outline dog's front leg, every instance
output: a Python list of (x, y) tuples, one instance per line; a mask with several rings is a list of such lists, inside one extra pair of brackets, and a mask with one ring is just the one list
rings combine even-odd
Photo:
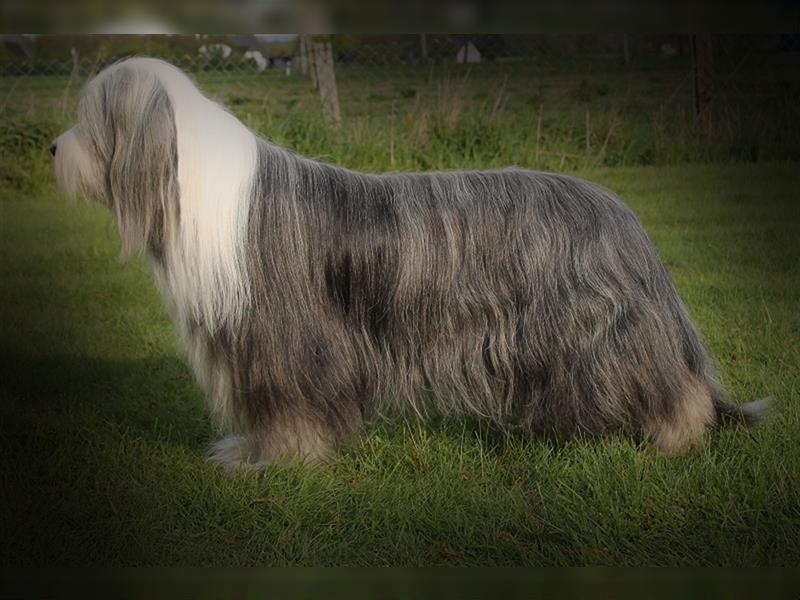
[(263, 468), (276, 462), (288, 463), (319, 464), (325, 462), (343, 441), (360, 427), (362, 420), (360, 415), (351, 416), (346, 420), (346, 424), (332, 422), (296, 407), (272, 416), (247, 433), (228, 436), (212, 444), (209, 455), (210, 462), (230, 471), (245, 468)]

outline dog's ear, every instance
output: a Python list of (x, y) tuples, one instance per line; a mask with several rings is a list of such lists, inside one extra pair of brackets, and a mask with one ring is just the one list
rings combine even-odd
[(146, 250), (159, 258), (163, 253), (170, 220), (176, 219), (178, 210), (177, 149), (176, 129), (172, 104), (167, 92), (155, 75), (136, 69), (122, 67), (105, 81), (102, 89), (109, 156), (106, 177), (106, 188), (110, 206), (117, 219), (122, 241), (122, 254), (127, 257)]

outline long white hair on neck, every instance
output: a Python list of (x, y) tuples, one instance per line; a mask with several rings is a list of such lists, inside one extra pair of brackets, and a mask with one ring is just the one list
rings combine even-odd
[(172, 309), (184, 314), (178, 315), (183, 327), (187, 319), (203, 324), (207, 331), (213, 332), (223, 325), (234, 326), (239, 322), (249, 302), (250, 291), (246, 271), (246, 237), (252, 185), (257, 155), (255, 135), (222, 107), (204, 96), (187, 76), (174, 66), (156, 59), (134, 58), (122, 62), (117, 66), (143, 70), (153, 75), (168, 94), (172, 107), (177, 138), (178, 222), (170, 229), (165, 264), (153, 264), (158, 282)]

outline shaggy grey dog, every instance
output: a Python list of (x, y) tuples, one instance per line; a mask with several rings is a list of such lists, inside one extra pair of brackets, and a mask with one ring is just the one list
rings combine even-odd
[(56, 175), (63, 188), (92, 197), (109, 207), (119, 224), (125, 254), (145, 253), (218, 423), (231, 434), (213, 446), (212, 460), (225, 466), (264, 465), (281, 458), (323, 459), (375, 414), (390, 409), (469, 413), (550, 435), (621, 432), (647, 439), (663, 453), (683, 453), (699, 444), (708, 428), (724, 421), (755, 423), (766, 404), (730, 405), (714, 377), (711, 360), (653, 246), (635, 215), (611, 191), (571, 177), (514, 168), (489, 171), (374, 175), (355, 172), (299, 157), (256, 136), (226, 111), (203, 96), (180, 70), (154, 59), (129, 59), (106, 69), (86, 87), (80, 103), (78, 123), (53, 145)]

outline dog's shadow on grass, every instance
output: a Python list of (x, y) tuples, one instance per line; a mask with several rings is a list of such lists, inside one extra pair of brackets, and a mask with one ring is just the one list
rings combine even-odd
[[(28, 357), (2, 355), (0, 359), (0, 383), (7, 407), (17, 404), (20, 413), (34, 419), (43, 415), (90, 412), (97, 416), (150, 439), (159, 439), (196, 446), (207, 443), (211, 432), (202, 396), (187, 365), (177, 357), (167, 357), (120, 360), (75, 356)], [(14, 412), (6, 410), (8, 422), (14, 420)]]
[[(166, 441), (202, 451), (215, 435), (200, 391), (188, 366), (178, 356), (120, 360), (66, 355), (42, 357), (0, 355), (0, 388), (4, 393), (6, 407), (16, 405), (32, 419), (55, 414), (89, 414), (147, 439)], [(530, 443), (544, 444), (550, 451), (559, 452), (571, 444), (568, 439), (532, 433), (520, 427), (502, 427), (490, 421), (469, 416), (453, 416), (433, 414), (423, 419), (410, 414), (396, 413), (376, 418), (343, 450), (349, 454), (370, 453), (370, 440), (377, 436), (388, 441), (390, 445), (428, 443), (435, 438), (457, 444), (466, 443), (488, 455), (497, 456)], [(7, 411), (9, 422), (14, 420), (14, 411)]]

